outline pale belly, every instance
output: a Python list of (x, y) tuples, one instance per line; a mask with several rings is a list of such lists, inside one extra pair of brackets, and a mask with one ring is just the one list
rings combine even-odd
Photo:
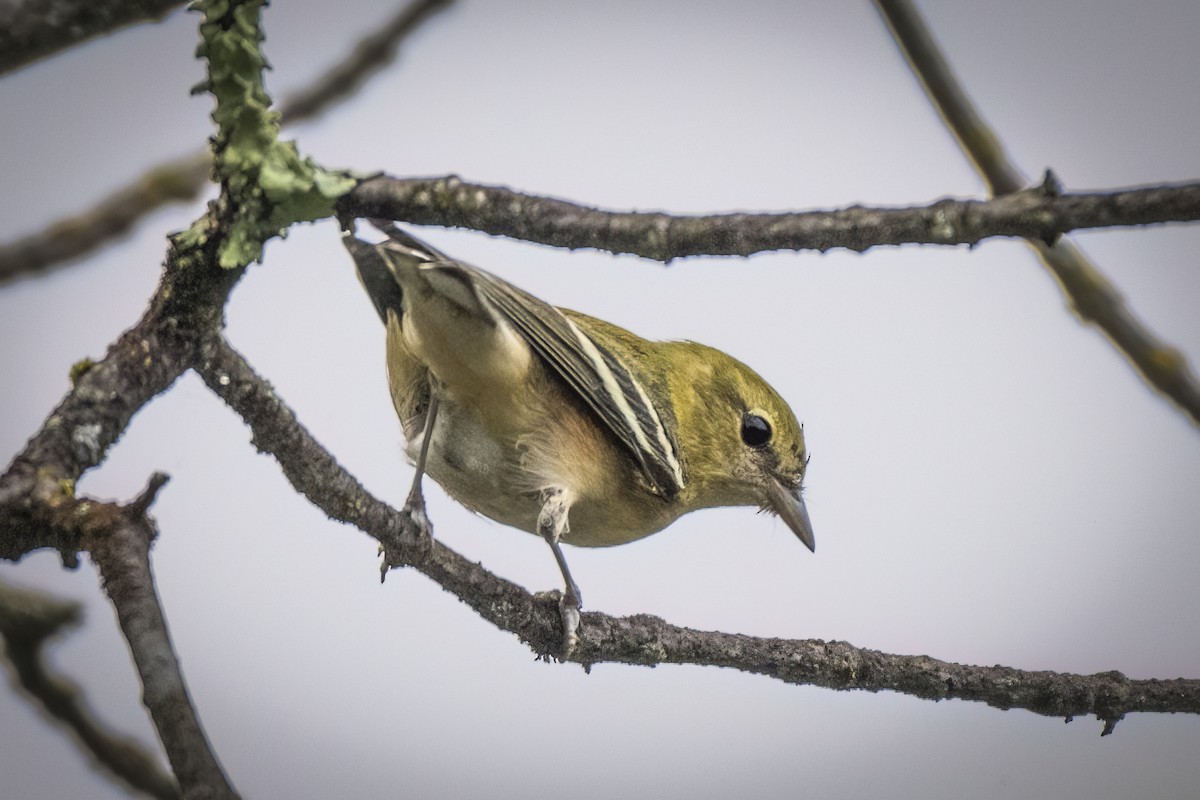
[[(575, 498), (568, 513), (569, 530), (562, 536), (562, 542), (587, 547), (610, 546), (636, 540), (662, 529), (679, 515), (677, 509), (640, 488), (628, 475), (624, 480), (588, 481), (588, 488), (571, 479), (572, 471), (542, 464), (538, 470), (529, 469), (530, 450), (513, 442), (500, 442), (485, 434), (482, 427), (471, 415), (444, 402), (440, 407), (425, 470), (451, 497), (469, 509), (498, 522), (531, 533), (537, 533), (537, 520), (542, 505), (541, 488), (563, 488)], [(415, 461), (421, 446), (421, 433), (417, 431), (407, 444), (408, 456)], [(560, 480), (547, 480), (545, 473), (563, 475)]]

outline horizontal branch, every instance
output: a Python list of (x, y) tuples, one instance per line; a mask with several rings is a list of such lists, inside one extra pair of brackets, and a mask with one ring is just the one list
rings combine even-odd
[(1045, 186), (988, 201), (945, 199), (926, 206), (906, 208), (873, 208), (858, 206), (829, 211), (681, 215), (658, 212), (617, 212), (597, 209), (562, 200), (526, 194), (503, 187), (467, 183), (454, 176), (425, 179), (407, 179), (379, 176), (363, 181), (338, 204), (343, 217), (385, 218), (416, 224), (454, 226), (565, 248), (593, 248), (634, 255), (665, 262), (692, 255), (747, 255), (772, 250), (828, 250), (839, 247), (861, 252), (874, 246), (907, 244), (973, 245), (989, 237), (1017, 237), (1051, 242), (1069, 230), (1200, 220), (1200, 182), (1099, 193), (1059, 194), (1051, 178)]
[[(594, 611), (583, 613), (581, 641), (570, 659), (587, 667), (603, 662), (649, 665), (668, 663), (719, 666), (768, 676), (791, 683), (814, 685), (843, 690), (891, 690), (923, 698), (972, 700), (1003, 708), (1024, 708), (1040, 714), (1068, 717), (1092, 713), (1106, 722), (1106, 734), (1125, 713), (1136, 711), (1200, 713), (1200, 680), (1131, 680), (1116, 672), (1088, 676), (953, 664), (924, 656), (889, 655), (839, 642), (770, 639), (682, 628), (648, 615), (618, 618)], [(331, 518), (357, 526), (384, 546), (386, 563), (408, 565), (431, 578), (497, 628), (514, 633), (543, 659), (554, 659), (562, 646), (558, 607), (553, 597), (533, 595), (436, 542), (430, 550), (420, 550), (403, 538), (409, 518), (372, 496), (312, 437), (278, 395), (219, 334), (204, 343), (197, 370), (208, 386), (249, 424), (256, 448), (274, 456), (292, 485)]]

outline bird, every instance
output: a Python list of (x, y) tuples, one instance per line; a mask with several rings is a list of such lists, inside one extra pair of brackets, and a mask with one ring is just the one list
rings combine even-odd
[(569, 569), (560, 544), (600, 548), (632, 542), (662, 530), (683, 514), (715, 506), (754, 506), (779, 516), (809, 550), (816, 552), (812, 526), (801, 491), (809, 459), (802, 426), (785, 400), (748, 366), (719, 350), (691, 341), (651, 341), (606, 321), (547, 303), (490, 272), (448, 256), (387, 221), (372, 220), (387, 238), (375, 244), (356, 237), (355, 222), (347, 222), (343, 240), (355, 263), (358, 276), (385, 328), (388, 386), (415, 472), (404, 510), (425, 537), (431, 537), (421, 480), (427, 474), (461, 505), (499, 523), (542, 536), (549, 545), (565, 582), (559, 598), (564, 657), (578, 644), (582, 594)]

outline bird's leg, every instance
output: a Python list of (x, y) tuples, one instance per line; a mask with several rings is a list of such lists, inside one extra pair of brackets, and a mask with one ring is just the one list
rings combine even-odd
[(422, 436), (422, 442), (415, 468), (414, 478), (404, 508), (415, 520), (419, 517), (418, 526), (423, 527), (426, 534), (432, 536), (432, 530), (425, 513), (425, 504), (422, 488), (422, 482), (438, 409), (439, 397), (437, 391), (431, 391)]
[[(402, 546), (415, 548), (414, 552), (422, 556), (428, 552), (432, 545), (432, 526), (427, 516), (422, 487), (422, 482), (438, 408), (438, 395), (435, 388), (430, 394), (422, 436), (422, 441), (415, 467), (415, 472), (410, 491), (401, 512), (403, 519), (400, 533)], [(394, 564), (393, 559), (386, 557), (385, 548), (382, 544), (379, 551), (385, 555), (381, 569), (381, 581), (392, 566), (404, 563), (409, 559), (401, 559)]]
[(560, 599), (559, 608), (564, 631), (563, 648), (563, 657), (569, 657), (578, 643), (578, 630), (580, 622), (581, 593), (570, 572), (561, 549), (559, 541), (561, 535), (569, 530), (568, 515), (570, 504), (563, 488), (554, 488), (542, 491), (543, 504), (538, 519), (538, 532), (546, 539), (552, 550), (565, 582), (565, 591)]

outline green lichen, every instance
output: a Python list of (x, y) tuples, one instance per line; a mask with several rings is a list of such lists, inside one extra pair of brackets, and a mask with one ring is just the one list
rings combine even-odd
[(210, 225), (208, 219), (202, 216), (194, 222), (187, 229), (174, 233), (171, 238), (176, 247), (187, 249), (197, 249), (203, 247), (207, 240), (210, 232)]
[(69, 378), (72, 386), (74, 387), (82, 376), (92, 368), (96, 363), (91, 358), (85, 357), (72, 365), (69, 371)]
[(241, 267), (261, 258), (263, 244), (296, 222), (311, 221), (333, 215), (335, 200), (355, 186), (356, 180), (352, 175), (322, 169), (307, 158), (301, 157), (293, 141), (279, 141), (279, 118), (263, 85), (262, 74), (267, 65), (261, 50), (262, 32), (259, 24), (264, 0), (201, 0), (194, 7), (205, 15), (197, 55), (208, 61), (208, 78), (197, 90), (210, 92), (217, 101), (212, 117), (218, 128), (213, 147), (217, 173), (228, 194), (234, 215), (217, 255), (222, 268)]

